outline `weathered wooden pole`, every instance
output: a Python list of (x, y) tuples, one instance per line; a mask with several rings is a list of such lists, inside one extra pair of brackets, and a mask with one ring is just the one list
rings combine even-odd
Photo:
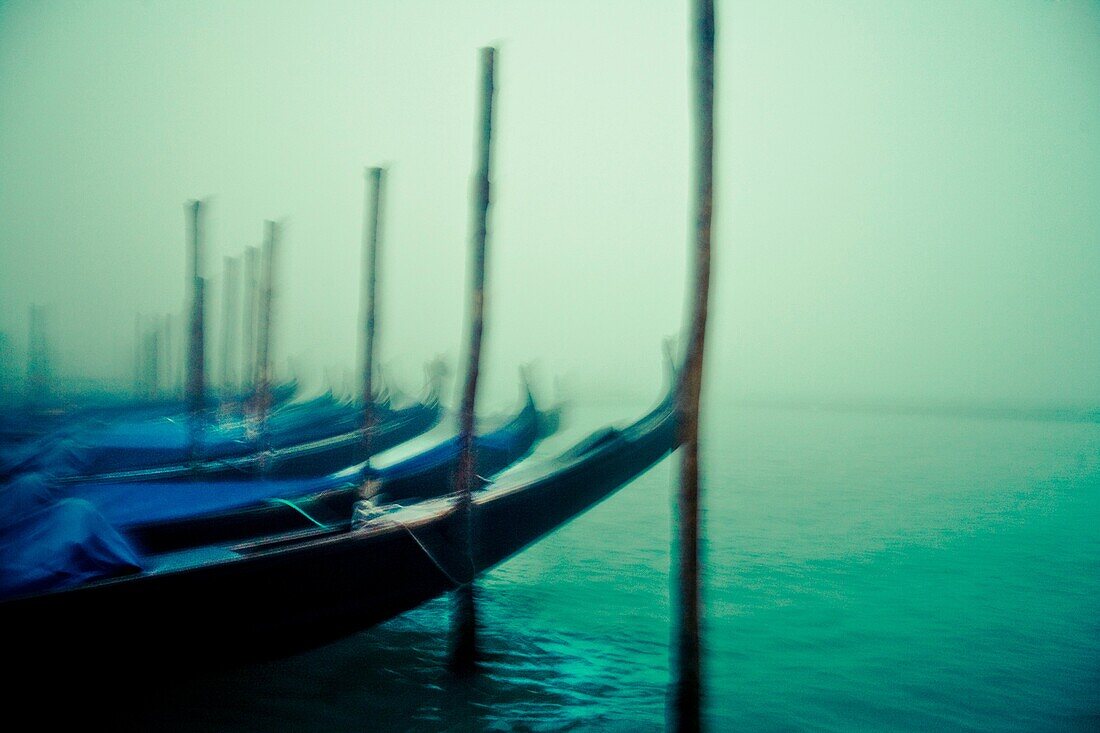
[(222, 306), (223, 314), (221, 380), (220, 386), (224, 397), (229, 398), (236, 390), (236, 367), (234, 349), (236, 342), (236, 327), (238, 320), (237, 305), (238, 297), (239, 259), (227, 256), (224, 259), (223, 279), (223, 299)]
[(689, 733), (702, 728), (701, 621), (699, 428), (700, 403), (711, 263), (711, 229), (713, 205), (713, 138), (715, 18), (713, 0), (694, 0), (693, 34), (695, 54), (694, 89), (696, 122), (694, 187), (695, 191), (694, 271), (689, 337), (679, 392), (679, 424), (682, 445), (680, 487), (677, 504), (679, 535), (679, 580), (677, 591), (676, 673), (674, 679), (672, 729)]
[(472, 493), (475, 470), (473, 445), (475, 404), (484, 327), (486, 245), (490, 202), (491, 140), (495, 69), (495, 48), (481, 48), (481, 100), (478, 167), (475, 173), (472, 245), (470, 333), (468, 359), (460, 422), (461, 457), (456, 477), (459, 498), (457, 506), (461, 555), (469, 564), (469, 582), (456, 589), (452, 625), (452, 645), (451, 668), (456, 674), (465, 675), (474, 672), (478, 659), (477, 616), (473, 582), (476, 572), (474, 557), (474, 523)]
[(268, 220), (265, 224), (265, 233), (262, 256), (263, 260), (263, 271), (260, 304), (258, 341), (258, 352), (256, 366), (254, 407), (258, 425), (261, 447), (266, 448), (268, 414), (271, 404), (271, 369), (270, 358), (271, 352), (274, 264), (278, 233), (278, 224)]
[[(366, 177), (370, 184), (365, 203), (363, 231), (364, 263), (362, 334), (363, 369), (362, 378), (363, 420), (363, 438), (365, 459), (369, 465), (372, 454), (372, 442), (375, 419), (373, 382), (377, 317), (377, 268), (381, 226), (380, 221), (384, 170), (379, 167), (367, 168)], [(364, 493), (372, 493), (376, 487), (369, 480), (363, 488)]]
[(251, 399), (251, 394), (255, 388), (254, 380), (256, 367), (256, 340), (257, 298), (259, 265), (257, 247), (250, 246), (245, 249), (243, 299), (242, 375), (241, 393)]
[(186, 386), (186, 398), (190, 419), (191, 453), (192, 461), (197, 460), (203, 427), (205, 403), (205, 349), (204, 326), (204, 281), (202, 277), (202, 257), (201, 202), (193, 199), (187, 205), (189, 232), (189, 276), (191, 287), (191, 298)]

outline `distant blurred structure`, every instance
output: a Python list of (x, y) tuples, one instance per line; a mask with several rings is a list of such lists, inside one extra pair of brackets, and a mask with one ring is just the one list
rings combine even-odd
[(53, 362), (46, 332), (46, 310), (43, 306), (31, 305), (29, 320), (28, 353), (26, 387), (26, 400), (29, 406), (38, 406), (46, 404), (49, 400), (53, 391)]

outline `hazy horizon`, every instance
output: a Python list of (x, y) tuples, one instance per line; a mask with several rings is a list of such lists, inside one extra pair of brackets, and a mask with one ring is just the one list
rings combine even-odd
[[(515, 394), (518, 366), (535, 360), (546, 386), (559, 377), (574, 395), (654, 396), (661, 383), (661, 341), (681, 325), (691, 231), (688, 15), (680, 3), (317, 3), (0, 2), (0, 330), (25, 359), (29, 307), (48, 306), (62, 376), (131, 379), (135, 314), (179, 313), (184, 303), (185, 201), (205, 198), (211, 374), (218, 374), (222, 259), (260, 242), (264, 218), (284, 221), (274, 349), (281, 369), (291, 358), (308, 381), (341, 380), (357, 359), (364, 166), (389, 166), (380, 285), (380, 353), (394, 380), (410, 392), (421, 384), (421, 363), (441, 353), (456, 367), (463, 339), (478, 47), (500, 46), (485, 368), (488, 401), (507, 401)], [(707, 398), (1100, 405), (1100, 3), (719, 3), (715, 257)]]

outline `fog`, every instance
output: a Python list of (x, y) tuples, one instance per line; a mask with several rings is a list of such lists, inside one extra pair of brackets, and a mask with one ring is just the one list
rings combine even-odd
[[(283, 221), (274, 351), (281, 374), (293, 367), (308, 383), (342, 382), (357, 360), (365, 165), (389, 167), (380, 276), (379, 353), (391, 379), (412, 392), (420, 385), (422, 362), (442, 353), (457, 367), (464, 332), (479, 46), (499, 46), (485, 363), (487, 401), (513, 399), (519, 364), (537, 362), (543, 384), (557, 377), (579, 396), (647, 398), (660, 389), (661, 339), (681, 329), (689, 258), (691, 130), (687, 9), (679, 2), (94, 2), (0, 2), (0, 325), (16, 363), (26, 358), (29, 307), (46, 305), (59, 375), (131, 380), (136, 314), (180, 313), (185, 301), (185, 201), (205, 199), (212, 369), (218, 364), (222, 260), (260, 242), (265, 218)], [(988, 2), (719, 2), (715, 255), (706, 394), (714, 402), (739, 398), (1095, 405), (1100, 393), (1100, 3), (992, 1)]]

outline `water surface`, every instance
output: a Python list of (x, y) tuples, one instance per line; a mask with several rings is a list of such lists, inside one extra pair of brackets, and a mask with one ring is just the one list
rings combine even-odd
[[(705, 438), (707, 714), (716, 730), (1094, 730), (1100, 728), (1100, 424), (1015, 418), (711, 405)], [(480, 680), (454, 684), (445, 673), (447, 606), (445, 598), (331, 646), (292, 658), (229, 672), (160, 692), (132, 723), (169, 730), (662, 730), (669, 663), (669, 589), (670, 491), (676, 459), (670, 458), (579, 519), (489, 573), (480, 584), (487, 666)], [(533, 460), (556, 451), (601, 423), (642, 414), (644, 404), (611, 403), (575, 405), (565, 432), (544, 443)]]

